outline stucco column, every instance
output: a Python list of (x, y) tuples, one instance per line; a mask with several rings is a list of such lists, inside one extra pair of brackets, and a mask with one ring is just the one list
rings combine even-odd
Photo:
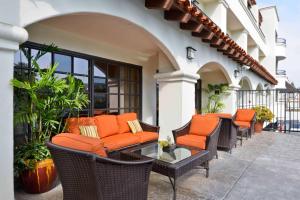
[(13, 79), (14, 65), (14, 55), (15, 51), (19, 49), (19, 44), (28, 39), (28, 35), (25, 29), (18, 27), (6, 24), (0, 22), (0, 59), (1, 63), (0, 68), (0, 97), (1, 101), (0, 106), (0, 114), (1, 118), (0, 123), (1, 132), (0, 137), (0, 152), (1, 156), (0, 175), (1, 179), (0, 184), (0, 189), (1, 199), (14, 199), (14, 188), (13, 183), (14, 179), (13, 174), (13, 89), (10, 84), (10, 80)]
[(230, 94), (225, 98), (224, 102), (226, 106), (224, 110), (224, 113), (228, 113), (235, 114), (235, 113), (237, 109), (237, 91), (241, 88), (239, 87), (241, 86), (232, 84), (230, 85), (229, 86), (229, 92)]
[(200, 78), (198, 74), (193, 74), (185, 73), (181, 71), (177, 71), (169, 73), (161, 73), (154, 75), (159, 85), (159, 118), (160, 134), (160, 138), (165, 138), (168, 136), (172, 136), (172, 130), (180, 127), (189, 121), (195, 112), (195, 85), (198, 79)]
[(247, 52), (248, 44), (248, 31), (244, 29), (245, 30), (242, 30), (236, 31), (232, 33), (232, 39), (234, 39), (238, 45), (242, 48)]
[(227, 10), (229, 6), (225, 0), (218, 0), (217, 2), (209, 3), (206, 6), (206, 10), (209, 17), (220, 27), (222, 31), (226, 34), (227, 30)]

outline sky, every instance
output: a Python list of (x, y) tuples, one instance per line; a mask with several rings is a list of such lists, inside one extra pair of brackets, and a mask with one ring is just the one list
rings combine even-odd
[(286, 69), (289, 80), (295, 83), (296, 87), (300, 87), (300, 36), (299, 38), (300, 32), (300, 0), (256, 0), (259, 7), (269, 6), (272, 5), (276, 5), (279, 15), (280, 22), (279, 23), (278, 37), (286, 38), (287, 42), (287, 58), (284, 60), (279, 62), (279, 69)]

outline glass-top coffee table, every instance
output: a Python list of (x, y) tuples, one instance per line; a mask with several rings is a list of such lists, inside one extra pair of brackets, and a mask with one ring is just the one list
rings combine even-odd
[(189, 147), (177, 146), (168, 151), (163, 151), (158, 143), (150, 143), (152, 144), (147, 144), (133, 147), (125, 150), (121, 152), (122, 156), (128, 157), (131, 159), (137, 159), (154, 158), (155, 160), (152, 169), (155, 172), (164, 175), (168, 177), (172, 186), (174, 194), (172, 199), (176, 199), (176, 179), (192, 169), (198, 166), (203, 166), (206, 171), (206, 178), (209, 174), (209, 165), (208, 158), (209, 160), (208, 151)]

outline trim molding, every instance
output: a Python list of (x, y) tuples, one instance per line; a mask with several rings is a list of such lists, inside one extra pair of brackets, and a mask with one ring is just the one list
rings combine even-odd
[(181, 71), (173, 71), (175, 72), (161, 73), (155, 74), (154, 77), (157, 81), (158, 83), (163, 82), (178, 82), (182, 81), (192, 83), (196, 83), (199, 78), (200, 80), (200, 75), (196, 74), (189, 73)]

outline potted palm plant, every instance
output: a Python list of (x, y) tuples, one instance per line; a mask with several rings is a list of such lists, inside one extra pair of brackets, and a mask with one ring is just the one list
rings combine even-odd
[(264, 122), (269, 121), (271, 121), (274, 117), (274, 115), (270, 109), (264, 106), (257, 106), (252, 108), (256, 111), (256, 122), (254, 128), (256, 133), (261, 133), (262, 131)]
[(51, 45), (42, 50), (34, 57), (30, 57), (29, 53), (26, 49), (22, 49), (27, 58), (31, 60), (33, 74), (29, 79), (25, 80), (13, 79), (11, 82), (15, 90), (15, 111), (14, 116), (15, 120), (15, 124), (28, 124), (29, 130), (25, 135), (25, 140), (23, 144), (19, 145), (15, 148), (14, 168), (15, 176), (19, 178), (24, 190), (29, 193), (40, 193), (48, 191), (53, 187), (57, 177), (55, 167), (49, 151), (44, 143), (49, 140), (52, 135), (62, 132), (65, 128), (63, 119), (78, 111), (83, 109), (88, 103), (88, 98), (84, 91), (83, 83), (69, 75), (64, 79), (59, 78), (54, 74), (58, 64), (51, 65), (46, 69), (42, 70), (37, 61), (41, 57), (47, 52), (57, 49), (54, 45)]
[(207, 89), (205, 89), (205, 91), (208, 95), (208, 102), (205, 111), (207, 113), (217, 113), (222, 112), (225, 107), (225, 105), (222, 101), (222, 99), (226, 96), (230, 94), (229, 92), (229, 88), (228, 84), (224, 83), (220, 84), (208, 84)]

